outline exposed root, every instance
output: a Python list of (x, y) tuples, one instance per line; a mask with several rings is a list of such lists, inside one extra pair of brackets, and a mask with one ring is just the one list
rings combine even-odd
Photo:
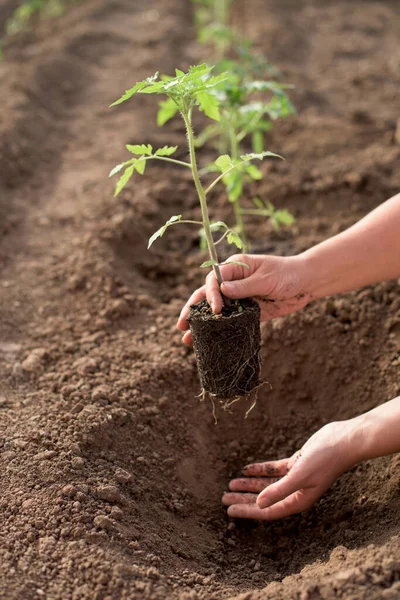
[[(241, 400), (248, 397), (252, 398), (252, 402), (250, 406), (247, 410), (245, 414), (245, 420), (250, 413), (255, 407), (257, 403), (259, 390), (263, 385), (268, 385), (272, 391), (271, 383), (265, 381), (260, 383), (257, 387), (248, 394), (240, 395), (234, 397), (229, 399), (220, 399), (219, 403), (224, 411), (230, 414), (234, 414), (232, 410), (230, 410), (232, 406)], [(218, 422), (216, 412), (216, 408), (215, 401), (218, 397), (217, 395), (206, 391), (204, 388), (197, 397), (202, 403), (207, 399), (211, 400), (212, 408), (212, 412), (214, 419), (216, 426)]]

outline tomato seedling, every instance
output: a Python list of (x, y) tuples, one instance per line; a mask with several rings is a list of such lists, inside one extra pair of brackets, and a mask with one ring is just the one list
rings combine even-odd
[[(192, 67), (185, 73), (177, 69), (174, 77), (164, 77), (160, 80), (157, 74), (137, 84), (126, 92), (121, 98), (111, 105), (114, 106), (126, 101), (136, 94), (163, 94), (168, 98), (161, 103), (161, 108), (156, 119), (160, 125), (179, 112), (184, 121), (187, 135), (190, 161), (186, 162), (172, 158), (177, 148), (168, 146), (155, 150), (148, 144), (126, 145), (127, 150), (135, 156), (118, 165), (111, 171), (110, 177), (124, 170), (116, 186), (115, 195), (119, 194), (129, 181), (134, 173), (143, 174), (147, 164), (151, 160), (167, 161), (190, 169), (201, 208), (202, 221), (183, 219), (181, 215), (174, 215), (149, 238), (148, 249), (170, 227), (181, 223), (197, 225), (203, 233), (209, 253), (209, 259), (202, 264), (202, 268), (212, 267), (219, 283), (223, 283), (216, 246), (224, 239), (240, 248), (244, 246), (239, 234), (221, 221), (214, 222), (210, 221), (207, 203), (207, 196), (219, 182), (228, 178), (231, 173), (243, 167), (248, 167), (253, 160), (261, 160), (267, 157), (281, 157), (269, 151), (245, 154), (235, 159), (227, 155), (220, 156), (214, 163), (214, 169), (220, 173), (207, 187), (203, 186), (199, 174), (196, 157), (195, 140), (192, 124), (193, 110), (196, 106), (210, 118), (216, 121), (220, 120), (219, 99), (212, 91), (228, 77), (225, 73), (215, 76), (211, 74), (213, 67), (202, 65)], [(213, 233), (223, 230), (222, 238), (214, 242)], [(238, 264), (247, 267), (243, 262)]]

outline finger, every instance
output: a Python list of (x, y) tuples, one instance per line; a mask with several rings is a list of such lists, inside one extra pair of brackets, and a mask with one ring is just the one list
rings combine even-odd
[(187, 320), (189, 313), (191, 305), (196, 304), (202, 300), (205, 296), (205, 286), (201, 286), (203, 287), (196, 289), (190, 297), (181, 311), (177, 324), (177, 328), (182, 331), (186, 331), (189, 327)]
[(183, 343), (190, 347), (193, 345), (193, 341), (191, 331), (186, 331), (182, 338)]
[(227, 513), (229, 517), (238, 518), (250, 519), (257, 520), (268, 520), (268, 515), (267, 517), (266, 512), (261, 509), (255, 504), (235, 504), (228, 507)]
[(289, 496), (282, 501), (266, 509), (262, 509), (265, 514), (265, 518), (268, 520), (275, 520), (284, 518), (308, 510), (318, 499), (320, 495), (316, 492), (309, 490), (299, 490)]
[(301, 471), (300, 476), (296, 473), (292, 474), (292, 470), (289, 474), (281, 478), (277, 482), (266, 488), (260, 493), (257, 499), (257, 503), (260, 508), (266, 508), (284, 500), (285, 498), (298, 491), (302, 488)]
[[(251, 275), (254, 269), (254, 260), (260, 257), (243, 254), (237, 254), (233, 255), (226, 260), (224, 264), (220, 265), (220, 269), (222, 277), (224, 281), (234, 281), (247, 278)], [(249, 269), (237, 264), (233, 264), (236, 262), (240, 262), (246, 264), (250, 267)]]
[(222, 309), (223, 303), (219, 285), (216, 276), (213, 270), (207, 275), (205, 287), (206, 291), (206, 297), (208, 302), (212, 309), (215, 314), (220, 314)]
[(289, 459), (280, 459), (282, 460), (264, 462), (260, 463), (252, 463), (245, 466), (242, 470), (242, 474), (246, 477), (250, 476), (267, 477), (281, 477), (287, 474), (288, 468)]
[(229, 485), (229, 489), (234, 492), (260, 492), (268, 486), (276, 482), (278, 478), (238, 478), (230, 481)]
[(250, 504), (236, 504), (229, 506), (227, 513), (229, 517), (240, 518), (271, 521), (280, 519), (308, 510), (318, 498), (318, 495), (308, 495), (302, 491), (298, 491), (287, 498), (283, 501), (267, 509), (261, 509), (259, 506)]
[(229, 493), (229, 492), (224, 494), (222, 498), (222, 502), (225, 506), (229, 506), (233, 504), (252, 504), (256, 506), (257, 494), (253, 494)]

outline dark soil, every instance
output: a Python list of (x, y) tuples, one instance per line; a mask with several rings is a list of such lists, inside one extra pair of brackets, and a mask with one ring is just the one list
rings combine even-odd
[[(400, 284), (391, 282), (313, 304), (297, 314), (274, 320), (262, 329), (262, 379), (271, 383), (260, 389), (257, 405), (245, 420), (245, 406), (238, 402), (232, 414), (222, 413), (216, 427), (210, 406), (196, 399), (200, 387), (193, 352), (184, 347), (174, 326), (182, 304), (202, 278), (196, 233), (183, 227), (172, 228), (150, 253), (145, 250), (147, 239), (173, 213), (198, 218), (197, 197), (186, 172), (152, 166), (115, 200), (107, 172), (124, 157), (124, 143), (178, 144), (184, 157), (185, 135), (179, 118), (160, 131), (154, 124), (155, 102), (145, 96), (113, 110), (107, 108), (128, 86), (158, 70), (166, 72), (198, 62), (204, 51), (195, 44), (190, 2), (171, 0), (137, 3), (130, 0), (88, 0), (73, 7), (60, 21), (40, 23), (30, 37), (6, 47), (7, 60), (0, 65), (1, 110), (0, 115), (0, 458), (0, 597), (8, 600), (227, 599), (399, 599), (400, 457), (365, 462), (340, 478), (309, 513), (279, 522), (262, 524), (243, 522), (228, 524), (220, 499), (231, 475), (249, 461), (290, 456), (316, 430), (329, 421), (349, 418), (400, 394)], [(279, 255), (296, 253), (344, 229), (400, 189), (400, 148), (395, 126), (399, 117), (400, 22), (398, 1), (238, 0), (236, 18), (296, 88), (292, 96), (300, 115), (274, 128), (269, 149), (285, 156), (286, 162), (264, 164), (265, 179), (252, 192), (294, 212), (298, 222), (290, 230), (276, 233), (256, 218), (249, 223), (253, 245)], [(220, 218), (229, 218), (221, 191), (214, 191), (210, 209)]]
[(193, 346), (196, 357), (203, 397), (209, 395), (220, 399), (230, 399), (234, 401), (258, 388), (259, 384), (261, 335), (260, 334), (260, 308), (257, 302), (247, 298), (223, 308), (221, 314), (215, 315), (206, 300), (192, 306), (188, 318), (193, 340)]

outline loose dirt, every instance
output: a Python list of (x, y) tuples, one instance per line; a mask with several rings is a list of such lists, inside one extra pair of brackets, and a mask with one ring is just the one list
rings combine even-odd
[[(197, 63), (205, 52), (195, 44), (190, 3), (182, 0), (133, 3), (128, 0), (89, 0), (72, 8), (60, 21), (43, 22), (5, 47), (7, 60), (0, 65), (2, 108), (0, 116), (0, 463), (0, 597), (8, 600), (215, 599), (253, 600), (342, 598), (355, 599), (400, 598), (399, 456), (363, 463), (341, 477), (309, 513), (271, 524), (229, 523), (219, 500), (231, 475), (248, 461), (289, 456), (323, 423), (354, 416), (400, 394), (400, 284), (394, 281), (310, 305), (301, 313), (273, 321), (263, 329), (263, 378), (272, 385), (261, 388), (256, 406), (245, 421), (246, 402), (214, 423), (211, 407), (195, 398), (200, 391), (193, 353), (183, 346), (174, 325), (183, 302), (202, 278), (196, 234), (184, 227), (171, 230), (150, 253), (145, 250), (147, 237), (172, 214), (198, 215), (196, 197), (186, 173), (174, 168), (150, 167), (140, 184), (134, 181), (115, 201), (108, 171), (124, 157), (124, 143), (178, 144), (185, 156), (184, 126), (178, 119), (160, 131), (154, 124), (155, 103), (145, 97), (113, 110), (106, 108), (124, 89), (147, 75)], [(283, 255), (296, 253), (340, 231), (400, 189), (400, 148), (395, 128), (399, 116), (400, 22), (398, 1), (255, 1), (237, 4), (235, 19), (296, 87), (292, 96), (300, 115), (274, 129), (269, 148), (286, 156), (286, 162), (264, 164), (265, 178), (256, 193), (295, 214), (298, 223), (289, 230), (274, 234), (266, 223), (251, 221), (250, 231), (255, 250)], [(224, 199), (218, 191), (212, 199), (212, 211), (224, 218)], [(12, 2), (1, 2), (0, 16), (9, 12)]]

